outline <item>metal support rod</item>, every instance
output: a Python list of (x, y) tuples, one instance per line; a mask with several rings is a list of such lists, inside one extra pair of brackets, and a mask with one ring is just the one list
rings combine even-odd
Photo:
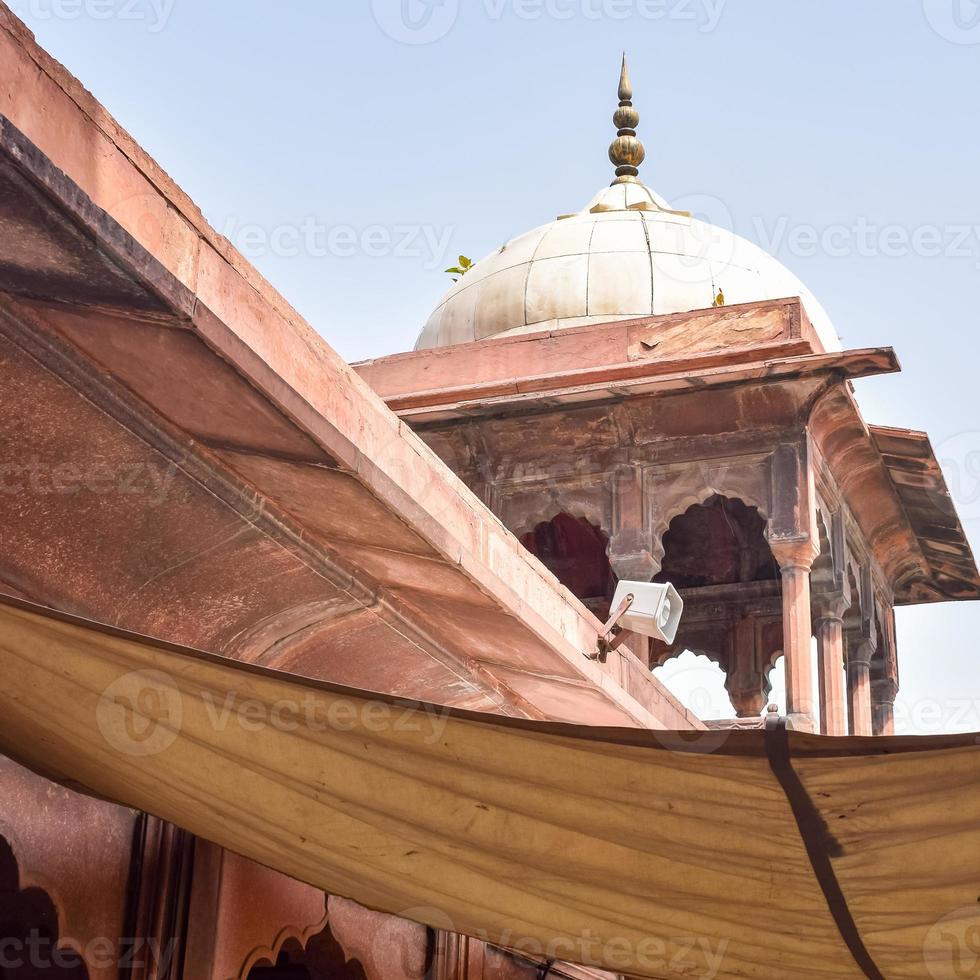
[(604, 663), (609, 652), (618, 648), (626, 639), (629, 632), (621, 629), (614, 633), (613, 631), (622, 617), (630, 608), (634, 600), (634, 594), (628, 593), (619, 604), (611, 613), (604, 625), (598, 638), (596, 654), (590, 654), (590, 659), (594, 659), (600, 662)]

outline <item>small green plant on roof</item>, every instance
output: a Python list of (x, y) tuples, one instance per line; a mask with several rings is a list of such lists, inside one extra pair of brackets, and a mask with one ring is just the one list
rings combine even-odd
[(454, 275), (453, 281), (456, 282), (472, 268), (474, 264), (471, 259), (463, 255), (458, 255), (458, 265), (445, 270), (446, 273)]

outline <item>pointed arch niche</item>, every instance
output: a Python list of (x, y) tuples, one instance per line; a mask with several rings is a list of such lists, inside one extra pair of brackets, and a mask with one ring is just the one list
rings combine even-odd
[(303, 945), (296, 937), (290, 937), (280, 947), (273, 963), (270, 958), (262, 958), (251, 967), (244, 980), (368, 980), (365, 970), (357, 959), (349, 959), (346, 952), (333, 935), (329, 923)]
[(602, 529), (584, 517), (575, 516), (562, 511), (549, 520), (538, 521), (533, 528), (520, 536), (521, 544), (543, 563), (561, 583), (596, 614), (602, 616), (607, 614), (614, 586), (614, 578), (608, 558), (608, 538)]
[(88, 970), (81, 956), (74, 950), (61, 944), (58, 910), (48, 893), (37, 887), (21, 888), (17, 861), (12, 848), (6, 839), (0, 835), (0, 936), (4, 941), (4, 955), (0, 970), (0, 978), (6, 980), (88, 980)]
[[(780, 572), (766, 537), (767, 520), (756, 508), (739, 499), (715, 493), (672, 517), (660, 541), (663, 552), (660, 570), (653, 581), (674, 583), (684, 597), (685, 611), (675, 643), (671, 647), (654, 642), (651, 646), (651, 667), (660, 668), (686, 651), (708, 659), (724, 677), (724, 687), (738, 718), (758, 717), (767, 705), (770, 690), (769, 675), (783, 642)], [(724, 702), (710, 694), (710, 686), (702, 691), (706, 709), (714, 710)], [(706, 682), (712, 676), (705, 663), (700, 671)], [(706, 721), (711, 718), (692, 704), (692, 708)], [(671, 671), (664, 671), (664, 681), (670, 685)]]

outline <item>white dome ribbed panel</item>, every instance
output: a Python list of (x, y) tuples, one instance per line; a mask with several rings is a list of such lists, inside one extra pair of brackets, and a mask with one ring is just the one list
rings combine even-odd
[(626, 182), (604, 189), (580, 212), (523, 234), (482, 260), (453, 286), (430, 317), (418, 339), (417, 349), (459, 344), (494, 336), (576, 326), (627, 317), (666, 314), (712, 307), (716, 289), (724, 291), (726, 305), (800, 296), (823, 345), (827, 350), (841, 350), (840, 341), (826, 313), (802, 283), (782, 264), (755, 245), (726, 230), (670, 210), (667, 202), (638, 182)]

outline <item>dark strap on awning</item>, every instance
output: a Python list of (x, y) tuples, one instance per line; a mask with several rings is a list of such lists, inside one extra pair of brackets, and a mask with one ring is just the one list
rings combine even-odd
[(884, 980), (883, 974), (879, 970), (864, 943), (852, 915), (833, 868), (831, 858), (841, 853), (841, 848), (813, 803), (792, 763), (789, 741), (785, 718), (776, 718), (771, 721), (767, 720), (766, 731), (767, 757), (772, 771), (782, 787), (793, 813), (813, 870), (840, 934), (856, 962), (869, 980)]

